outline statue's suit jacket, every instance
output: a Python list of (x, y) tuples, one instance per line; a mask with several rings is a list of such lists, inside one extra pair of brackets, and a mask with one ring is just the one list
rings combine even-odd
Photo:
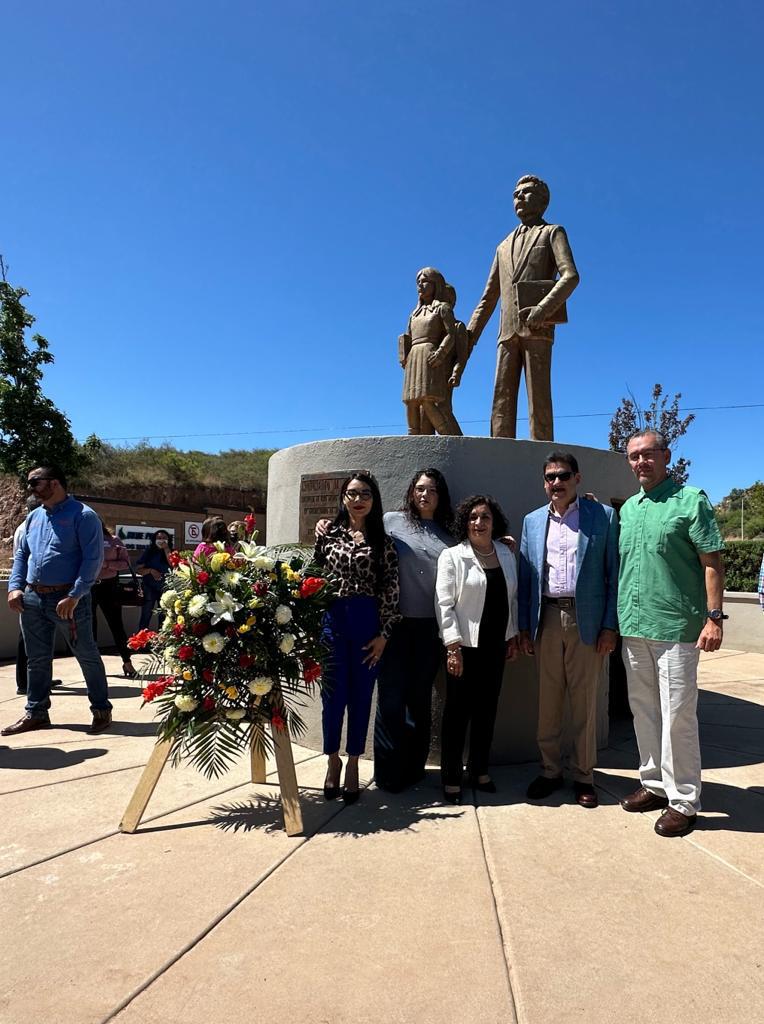
[[(474, 344), (490, 318), (501, 296), (501, 315), (498, 341), (503, 343), (521, 334), (528, 336), (528, 330), (522, 330), (513, 284), (522, 280), (552, 280), (559, 276), (555, 286), (539, 305), (551, 315), (569, 297), (580, 281), (565, 230), (559, 225), (542, 223), (526, 228), (522, 225), (515, 229), (497, 248), (484, 292), (475, 310), (468, 326)], [(554, 340), (554, 325), (544, 325), (529, 332), (532, 338)]]
[[(579, 528), (577, 548), (577, 575), (575, 588), (576, 618), (580, 637), (584, 644), (595, 644), (601, 629), (617, 630), (618, 524), (613, 508), (579, 496)], [(544, 506), (526, 515), (523, 523), (519, 562), (518, 617), (520, 630), (528, 630), (534, 640), (538, 631), (544, 581), (549, 505)]]

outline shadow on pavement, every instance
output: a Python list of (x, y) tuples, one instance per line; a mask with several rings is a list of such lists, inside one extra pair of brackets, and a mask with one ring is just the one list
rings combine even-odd
[(108, 753), (106, 749), (96, 748), (73, 750), (63, 750), (53, 747), (43, 747), (0, 748), (0, 769), (31, 770), (55, 770), (65, 768), (92, 759), (100, 757)]

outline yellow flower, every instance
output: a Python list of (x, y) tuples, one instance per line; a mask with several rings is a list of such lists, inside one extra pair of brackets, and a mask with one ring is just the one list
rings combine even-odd
[(174, 610), (176, 615), (181, 613), (183, 609), (183, 605), (181, 601), (177, 600), (174, 604)]
[(291, 596), (295, 598), (299, 598), (300, 597), (300, 593), (298, 589), (296, 589), (291, 591)]
[(183, 679), (190, 682), (193, 678), (193, 672), (187, 669), (183, 671)]
[(185, 617), (182, 615), (178, 615), (176, 620), (177, 624), (181, 625), (181, 626), (185, 625)]
[(230, 555), (226, 552), (217, 552), (211, 556), (210, 562), (212, 570), (216, 572), (222, 569), (230, 559)]
[(256, 622), (256, 616), (254, 615), (250, 615), (246, 621), (246, 625), (249, 627), (253, 626)]
[(193, 593), (194, 592), (190, 589), (186, 589), (184, 592), (184, 597), (187, 599), (191, 597)]
[(252, 609), (256, 609), (262, 605), (262, 601), (260, 597), (254, 596), (248, 603), (248, 607)]
[(236, 686), (226, 686), (225, 689), (226, 694), (229, 698), (233, 700), (238, 697), (238, 690)]
[(238, 627), (238, 633), (244, 634), (250, 631), (251, 627), (250, 625), (245, 623)]

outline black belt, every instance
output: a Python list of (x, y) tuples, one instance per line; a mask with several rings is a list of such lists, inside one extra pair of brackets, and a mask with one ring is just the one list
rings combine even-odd
[(575, 608), (575, 597), (551, 597), (543, 596), (543, 603), (553, 605), (565, 609)]
[(59, 584), (55, 585), (45, 585), (41, 584), (27, 583), (27, 589), (40, 594), (53, 593), (70, 590), (73, 585), (72, 583)]

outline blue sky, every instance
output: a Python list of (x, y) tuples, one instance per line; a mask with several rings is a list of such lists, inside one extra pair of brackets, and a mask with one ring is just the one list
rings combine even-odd
[[(319, 438), (406, 431), (396, 341), (415, 302), (415, 271), (436, 265), (458, 289), (457, 315), (466, 321), (480, 296), (496, 245), (516, 224), (510, 197), (519, 174), (544, 176), (553, 191), (547, 219), (566, 225), (582, 279), (554, 345), (553, 384), (558, 441), (606, 447), (609, 417), (628, 388), (645, 402), (656, 380), (690, 407), (758, 405), (762, 399), (762, 310), (757, 244), (764, 228), (761, 42), (764, 16), (755, 2), (594, 3), (432, 2), (164, 2), (46, 4), (5, 1), (3, 11), (0, 247), (57, 359), (44, 381), (47, 394), (70, 416), (77, 437), (173, 439), (182, 448), (278, 447)], [(759, 454), (764, 408), (700, 410), (681, 449), (693, 461), (691, 479), (715, 499), (764, 475)], [(476, 348), (453, 406), (466, 434), (487, 434), (497, 333), (494, 318)]]

